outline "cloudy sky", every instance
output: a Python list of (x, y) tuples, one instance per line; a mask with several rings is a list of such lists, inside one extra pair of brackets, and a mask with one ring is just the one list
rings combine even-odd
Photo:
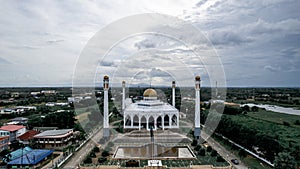
[[(42, 1), (3, 1), (0, 6), (0, 86), (71, 86), (78, 61), (87, 44), (92, 37), (108, 25), (128, 16), (146, 13), (158, 13), (170, 15), (189, 22), (194, 26), (198, 28), (209, 41), (221, 60), (226, 78), (227, 86), (275, 86), (300, 87), (300, 1), (294, 0), (194, 0), (187, 1), (183, 0), (168, 0), (164, 1), (156, 0), (144, 0), (110, 1), (106, 0), (96, 1), (89, 0), (75, 1), (46, 0)], [(210, 86), (204, 80), (209, 78), (204, 62), (195, 64), (192, 52), (181, 44), (169, 38), (145, 35), (143, 36), (137, 35), (122, 41), (112, 48), (105, 60), (99, 60), (98, 69), (92, 71), (108, 74), (113, 71), (122, 74), (124, 69), (135, 66), (150, 60), (160, 64), (174, 64), (174, 68), (180, 68), (182, 63), (193, 68), (191, 74), (203, 74), (204, 84)], [(139, 83), (148, 83), (152, 80), (160, 83), (171, 80), (169, 72), (162, 69), (149, 61), (146, 67), (142, 65), (137, 73), (130, 75), (133, 82), (140, 79)], [(132, 24), (138, 27), (142, 22)], [(180, 58), (171, 63), (175, 57)], [(143, 59), (136, 60), (142, 55)]]

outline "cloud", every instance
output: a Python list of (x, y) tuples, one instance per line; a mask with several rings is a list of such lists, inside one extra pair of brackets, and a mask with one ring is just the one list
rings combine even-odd
[(281, 70), (280, 66), (276, 66), (272, 65), (274, 66), (270, 65), (267, 65), (263, 67), (265, 68), (263, 69), (268, 70), (272, 72), (279, 72)]
[(146, 39), (140, 42), (134, 44), (136, 45), (133, 45), (139, 49), (154, 48), (156, 47), (156, 44), (152, 42), (148, 39)]
[(248, 43), (254, 41), (249, 38), (250, 37), (246, 37), (242, 34), (239, 34), (235, 32), (232, 29), (228, 30), (216, 30), (209, 33), (209, 38), (213, 45), (225, 45), (229, 46), (234, 45), (239, 45), (244, 43)]
[[(248, 1), (226, 0), (176, 1), (168, 0), (162, 2), (158, 0), (148, 1), (129, 0), (125, 2), (119, 1), (112, 3), (108, 1), (78, 1), (72, 2), (55, 0), (51, 1), (26, 2), (6, 1), (0, 5), (0, 57), (0, 64), (11, 65), (1, 67), (0, 75), (4, 82), (0, 85), (15, 86), (21, 84), (27, 86), (38, 84), (71, 84), (71, 77), (78, 57), (90, 38), (98, 31), (110, 23), (124, 17), (136, 14), (151, 12), (169, 14), (190, 21), (212, 41), (224, 64), (229, 85), (242, 85), (250, 83), (258, 85), (299, 85), (299, 81), (296, 76), (300, 69), (300, 58), (299, 53), (300, 45), (300, 13), (299, 9), (300, 1), (290, 0), (258, 0)], [(120, 44), (118, 50), (114, 50), (109, 59), (99, 63), (107, 72), (114, 72), (123, 59), (132, 55), (137, 56), (135, 52), (142, 52), (148, 50), (158, 49), (161, 51), (152, 53), (143, 60), (134, 58), (123, 66), (132, 68), (126, 72), (121, 72), (120, 76), (137, 71), (143, 65), (151, 65), (150, 70), (155, 67), (155, 74), (162, 75), (164, 70), (154, 66), (158, 61), (160, 66), (165, 66), (169, 69), (183, 69), (184, 65), (199, 66), (201, 61), (192, 57), (192, 52), (181, 44), (164, 37), (153, 36), (153, 37), (138, 38), (125, 44)], [(275, 72), (283, 78), (281, 81), (272, 81), (265, 83), (266, 79)], [(247, 77), (260, 77), (255, 81), (246, 81)], [(178, 59), (176, 64), (170, 65), (169, 59)], [(199, 42), (194, 41), (193, 47), (199, 47)], [(191, 36), (188, 32), (184, 32), (186, 36)]]
[(4, 65), (8, 64), (10, 64), (12, 63), (7, 60), (0, 57), (0, 65), (6, 64)]

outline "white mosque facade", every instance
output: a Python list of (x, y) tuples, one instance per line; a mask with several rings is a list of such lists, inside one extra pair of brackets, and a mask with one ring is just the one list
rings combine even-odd
[[(169, 129), (179, 129), (179, 111), (175, 107), (175, 81), (172, 82), (172, 105), (163, 102), (158, 99), (157, 92), (153, 89), (149, 89), (145, 90), (143, 96), (143, 100), (134, 103), (126, 104), (125, 101), (125, 81), (122, 81), (122, 89), (122, 106), (124, 125), (124, 129), (135, 129), (140, 130), (144, 129), (149, 130), (152, 128), (153, 130), (162, 129), (162, 130)], [(199, 139), (200, 135), (200, 76), (195, 76), (195, 107), (194, 136)], [(104, 114), (103, 121), (103, 137), (108, 138), (110, 134), (109, 129), (108, 102), (109, 76), (104, 76), (103, 82), (104, 96), (104, 105), (103, 110)]]
[(179, 111), (173, 106), (167, 103), (160, 101), (157, 97), (157, 92), (153, 89), (146, 89), (143, 95), (143, 100), (130, 104), (125, 108), (123, 116), (124, 118), (124, 129), (139, 129), (137, 130), (145, 129), (149, 130), (152, 128), (153, 130), (162, 129), (162, 130), (169, 129), (179, 128)]

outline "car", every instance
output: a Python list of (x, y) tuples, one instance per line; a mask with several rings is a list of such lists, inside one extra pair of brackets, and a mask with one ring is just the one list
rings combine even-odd
[(240, 162), (236, 159), (231, 159), (231, 162), (236, 165), (240, 164), (238, 163)]

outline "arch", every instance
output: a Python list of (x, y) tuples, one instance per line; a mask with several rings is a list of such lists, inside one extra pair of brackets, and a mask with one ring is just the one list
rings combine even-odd
[(156, 124), (157, 129), (158, 128), (162, 128), (162, 117), (160, 116), (158, 118), (157, 116)]
[(141, 119), (141, 128), (146, 128), (147, 126), (147, 120), (145, 116), (142, 116)]
[(138, 115), (134, 115), (133, 120), (133, 126), (139, 126), (139, 119)]
[(149, 130), (152, 126), (153, 130), (155, 128), (154, 124), (155, 126), (154, 122), (155, 124), (154, 117), (152, 116), (150, 116), (148, 122), (148, 126)]
[(164, 124), (165, 128), (167, 126), (169, 126), (169, 115), (165, 115), (164, 118)]
[(124, 119), (125, 126), (131, 126), (131, 119), (130, 115), (126, 115), (125, 120)]
[(172, 126), (177, 126), (177, 116), (174, 114), (172, 117), (171, 123), (172, 121)]

